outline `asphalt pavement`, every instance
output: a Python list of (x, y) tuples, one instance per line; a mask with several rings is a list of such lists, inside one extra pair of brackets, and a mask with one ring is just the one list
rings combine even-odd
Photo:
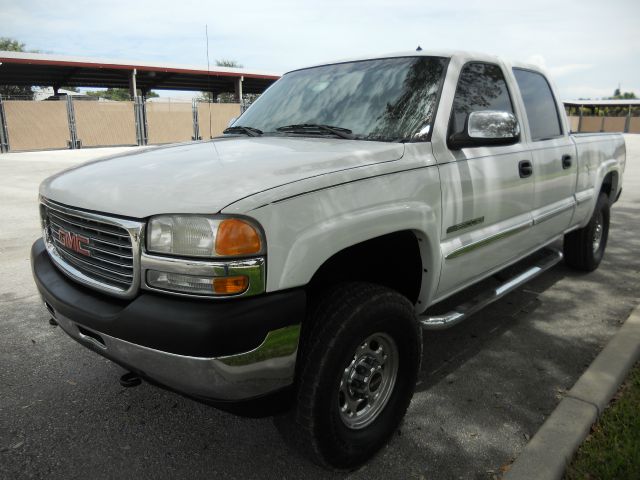
[(29, 249), (40, 233), (37, 209), (37, 184), (48, 175), (91, 158), (112, 153), (113, 149), (7, 154), (0, 155), (0, 327), (0, 478), (14, 479), (27, 478), (243, 478), (363, 478), (470, 479), (495, 477), (515, 458), (639, 302), (640, 272), (640, 135), (627, 135), (627, 162), (622, 199), (614, 206), (609, 241), (604, 261), (595, 273), (577, 273), (560, 264), (456, 327), (446, 331), (425, 333), (423, 372), (405, 421), (393, 440), (364, 468), (349, 474), (331, 474), (313, 465), (285, 446), (271, 420), (240, 418), (143, 383), (140, 387), (125, 389), (117, 383), (124, 370), (72, 341), (58, 328), (51, 327), (30, 275)]

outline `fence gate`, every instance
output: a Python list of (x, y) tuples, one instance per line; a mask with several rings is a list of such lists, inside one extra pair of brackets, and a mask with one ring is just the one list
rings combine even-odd
[(173, 102), (147, 102), (145, 106), (148, 125), (148, 144), (160, 144), (191, 141), (193, 136), (193, 110), (191, 102)]
[(12, 151), (20, 151), (54, 149), (65, 149), (69, 147), (70, 135), (67, 103), (62, 101), (5, 100), (3, 103), (9, 142)]
[(126, 146), (130, 145), (134, 146), (138, 144), (135, 116), (134, 102), (130, 101), (106, 102), (79, 100), (74, 100), (74, 106), (77, 136), (83, 147), (89, 147)]

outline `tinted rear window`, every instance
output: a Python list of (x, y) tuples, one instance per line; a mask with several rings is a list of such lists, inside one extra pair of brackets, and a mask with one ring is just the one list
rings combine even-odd
[(539, 140), (556, 137), (562, 135), (562, 131), (556, 104), (552, 94), (551, 89), (545, 77), (539, 73), (520, 69), (513, 69), (514, 75), (518, 84), (524, 103), (531, 133), (532, 140)]

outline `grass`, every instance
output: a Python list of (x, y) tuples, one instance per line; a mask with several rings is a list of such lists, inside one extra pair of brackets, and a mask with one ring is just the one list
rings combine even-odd
[(565, 475), (565, 480), (627, 480), (640, 479), (640, 362), (631, 371), (622, 387), (592, 429), (590, 434), (580, 448), (568, 468)]

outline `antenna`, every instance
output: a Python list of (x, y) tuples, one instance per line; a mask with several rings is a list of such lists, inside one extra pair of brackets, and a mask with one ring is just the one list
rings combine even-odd
[(210, 67), (209, 49), (208, 26), (209, 25), (205, 24), (206, 47), (207, 63), (207, 73), (208, 95), (209, 105), (208, 109), (209, 117), (209, 138), (212, 139), (212, 123), (211, 106), (213, 94), (211, 90)]

